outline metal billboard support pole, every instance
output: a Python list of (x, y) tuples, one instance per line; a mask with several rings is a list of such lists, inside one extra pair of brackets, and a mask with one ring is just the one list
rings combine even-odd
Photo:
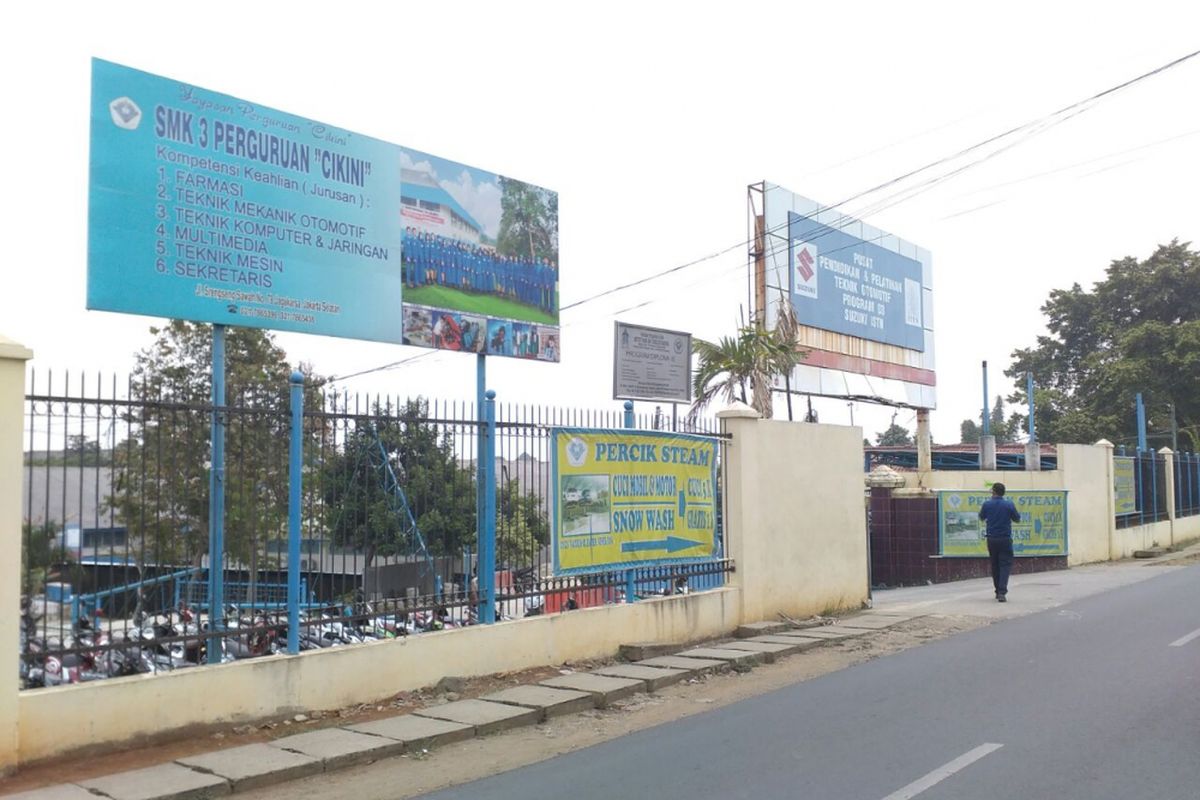
[(1029, 412), (1028, 425), (1028, 434), (1030, 442), (1036, 442), (1035, 404), (1034, 393), (1034, 382), (1032, 372), (1027, 373), (1027, 395)]
[(996, 470), (996, 446), (995, 437), (991, 434), (990, 427), (989, 393), (988, 382), (987, 361), (983, 360), (982, 365), (983, 404), (982, 409), (982, 427), (979, 442), (979, 466), (981, 470)]
[[(211, 452), (209, 520), (209, 632), (218, 632), (224, 628), (224, 601), (223, 592), (224, 554), (225, 424), (225, 325), (214, 324), (212, 336), (212, 379)], [(221, 663), (223, 649), (221, 637), (213, 636), (208, 639), (207, 663)]]
[[(485, 404), (486, 382), (486, 356), (480, 352), (477, 356), (476, 414), (478, 425), (477, 431), (476, 476), (476, 563), (474, 572), (478, 583), (481, 578), (480, 567), (480, 557), (485, 534), (484, 527), (486, 489), (484, 477), (486, 423)], [(472, 570), (469, 561), (464, 566), (469, 581)]]
[(1027, 374), (1027, 394), (1029, 414), (1028, 423), (1028, 429), (1029, 439), (1026, 445), (1025, 464), (1026, 471), (1041, 471), (1041, 449), (1036, 437), (1034, 386), (1033, 376), (1031, 372)]
[(991, 434), (990, 429), (989, 397), (988, 388), (988, 383), (987, 362), (985, 359), (982, 363), (983, 377), (983, 395), (982, 418), (982, 435), (987, 436)]
[(484, 515), (483, 538), (479, 545), (479, 558), (480, 564), (478, 569), (481, 607), (479, 617), (481, 623), (488, 624), (496, 622), (496, 592), (495, 581), (496, 559), (496, 502), (495, 445), (495, 391), (489, 390), (485, 393), (486, 421), (484, 444), (485, 461)]
[(288, 573), (287, 596), (288, 619), (287, 652), (292, 655), (299, 653), (300, 560), (300, 551), (302, 480), (302, 441), (304, 376), (298, 371), (293, 371), (290, 380), (291, 424), (289, 459), (288, 542)]

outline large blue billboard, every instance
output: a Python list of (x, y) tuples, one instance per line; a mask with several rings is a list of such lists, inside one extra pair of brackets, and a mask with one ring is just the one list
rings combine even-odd
[(403, 340), (402, 297), (401, 149), (395, 145), (110, 62), (93, 59), (87, 306), (96, 309), (399, 343)]
[(788, 211), (789, 287), (791, 300), (800, 324), (918, 351), (925, 350), (925, 334), (922, 323), (922, 266), (920, 262), (797, 213)]

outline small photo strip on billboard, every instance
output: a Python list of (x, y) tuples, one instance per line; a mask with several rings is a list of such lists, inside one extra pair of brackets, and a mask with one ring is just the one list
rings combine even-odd
[(560, 347), (559, 343), (560, 333), (558, 328), (550, 327), (538, 327), (537, 334), (539, 340), (537, 358), (539, 360), (554, 362), (560, 361)]
[(488, 320), (487, 329), (486, 353), (492, 355), (513, 356), (513, 323), (505, 320), (494, 320)]
[(405, 345), (428, 347), (433, 347), (433, 336), (432, 313), (431, 309), (415, 306), (404, 306), (403, 313), (403, 321), (402, 340)]
[(482, 317), (440, 310), (432, 312), (433, 321), (432, 328), (432, 346), (439, 349), (463, 352), (484, 352), (487, 329), (487, 321)]

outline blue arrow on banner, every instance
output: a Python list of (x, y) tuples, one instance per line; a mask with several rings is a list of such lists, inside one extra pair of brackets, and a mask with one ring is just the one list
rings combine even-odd
[(668, 536), (664, 539), (627, 542), (622, 543), (621, 552), (655, 551), (664, 550), (668, 553), (672, 553), (689, 548), (703, 546), (706, 542), (690, 540), (673, 536)]

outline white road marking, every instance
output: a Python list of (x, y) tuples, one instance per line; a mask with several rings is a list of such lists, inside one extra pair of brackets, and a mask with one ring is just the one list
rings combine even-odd
[(1169, 646), (1174, 647), (1182, 647), (1195, 639), (1200, 638), (1200, 628), (1190, 633), (1171, 643)]
[(1004, 746), (998, 743), (986, 743), (966, 753), (891, 794), (887, 795), (883, 800), (908, 800), (958, 772), (989, 754)]

